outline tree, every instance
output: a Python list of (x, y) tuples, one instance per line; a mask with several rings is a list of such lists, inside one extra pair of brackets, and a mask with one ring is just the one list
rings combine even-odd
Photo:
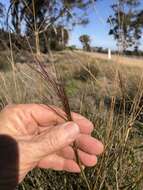
[(141, 27), (143, 27), (143, 10), (141, 10), (137, 15), (137, 19), (135, 24), (137, 24)]
[(61, 50), (65, 49), (66, 46), (68, 42), (69, 38), (69, 33), (67, 29), (62, 26), (52, 26), (48, 28), (44, 33), (40, 34), (40, 48), (41, 46), (40, 50), (42, 50), (42, 52), (46, 53), (50, 51), (51, 50)]
[[(73, 25), (78, 24), (84, 24), (88, 23), (88, 20), (85, 14), (86, 9), (90, 7), (88, 6), (95, 1), (87, 0), (77, 0), (79, 1), (71, 0), (60, 0), (51, 1), (47, 0), (37, 1), (35, 0), (32, 4), (34, 5), (33, 6), (29, 3), (30, 4), (26, 7), (27, 11), (22, 13), (26, 12), (25, 16), (27, 21), (27, 27), (26, 25), (27, 30), (27, 34), (31, 34), (31, 30), (33, 31), (34, 28), (36, 38), (36, 42), (38, 51), (39, 51), (40, 47), (38, 47), (39, 39), (38, 35), (46, 31), (50, 31), (51, 40), (50, 43), (52, 42), (53, 46), (54, 45), (53, 41), (57, 42), (57, 36), (56, 36), (53, 31), (52, 33), (50, 28), (54, 26), (55, 24), (63, 27), (68, 24), (69, 26), (69, 23)], [(59, 30), (60, 30), (58, 26), (54, 27)], [(28, 11), (29, 6), (31, 11)], [(54, 38), (55, 36), (55, 40), (53, 40)]]
[(118, 0), (118, 3), (112, 5), (112, 8), (114, 12), (114, 15), (110, 16), (109, 17), (107, 22), (109, 23), (111, 28), (110, 29), (109, 34), (114, 36), (114, 39), (117, 40), (117, 44), (119, 48), (119, 51), (122, 52), (126, 51), (129, 47), (132, 47), (137, 48), (139, 45), (139, 40), (141, 37), (142, 33), (142, 29), (140, 24), (138, 24), (138, 7), (140, 4), (139, 0)]
[(86, 35), (82, 35), (82, 37), (81, 35), (79, 39), (83, 46), (83, 49), (87, 51), (91, 51), (90, 42), (91, 42), (90, 37), (91, 36)]
[(1, 2), (0, 4), (0, 17), (3, 17), (4, 15), (4, 6)]
[(40, 35), (46, 31), (52, 26), (63, 26), (63, 27), (67, 26), (69, 27), (76, 24), (87, 24), (88, 22), (88, 18), (86, 15), (86, 11), (92, 7), (88, 5), (90, 5), (96, 1), (97, 0), (43, 0), (11, 0), (11, 6), (13, 19), (13, 25), (17, 34), (19, 31), (19, 21), (25, 23), (26, 33), (26, 35), (30, 36), (34, 34), (36, 40), (37, 48), (35, 48), (39, 51), (40, 50), (39, 43), (39, 35)]
[(97, 0), (94, 0), (68, 0), (42, 0), (40, 1), (36, 0), (25, 0), (25, 5), (22, 11), (22, 16), (20, 17), (25, 19), (27, 24), (27, 28), (31, 28), (31, 27), (35, 26), (35, 22), (40, 31), (41, 31), (41, 28), (45, 30), (51, 25), (55, 23), (55, 22), (60, 24), (59, 25), (67, 24), (67, 22), (71, 24), (85, 24), (88, 22), (88, 18), (85, 14), (85, 11), (90, 7), (89, 5), (95, 1)]
[(11, 16), (12, 20), (11, 18), (12, 26), (14, 27), (16, 34), (20, 35), (21, 31), (20, 20), (19, 14), (20, 16), (21, 1), (19, 0), (10, 0), (10, 5), (9, 10), (11, 10), (11, 14), (12, 18)]
[(69, 33), (67, 29), (62, 26), (57, 26), (55, 27), (51, 27), (47, 32), (47, 37), (49, 41), (49, 44), (51, 49), (60, 50), (64, 49), (67, 43), (68, 43), (69, 37)]
[(1, 2), (0, 4), (0, 24), (3, 25), (3, 19), (5, 15), (5, 8), (3, 4)]

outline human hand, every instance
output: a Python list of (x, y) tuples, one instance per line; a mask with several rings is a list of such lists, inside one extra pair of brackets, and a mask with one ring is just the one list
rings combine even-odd
[[(64, 170), (70, 172), (80, 172), (80, 168), (76, 162), (75, 156), (71, 145), (75, 140), (78, 147), (78, 151), (80, 159), (83, 165), (88, 166), (92, 166), (96, 164), (97, 160), (96, 156), (102, 153), (103, 149), (102, 143), (95, 139), (91, 137), (91, 133), (93, 130), (93, 124), (88, 120), (82, 116), (76, 113), (72, 113), (72, 115), (74, 122), (66, 122), (56, 113), (64, 114), (62, 110), (53, 106), (53, 110), (49, 107), (44, 105), (30, 104), (22, 104), (20, 105), (11, 105), (7, 106), (1, 111), (0, 116), (0, 135), (8, 135), (16, 141), (18, 148), (18, 152), (19, 156), (18, 160), (19, 164), (18, 175), (18, 181), (21, 182), (29, 171), (36, 167), (45, 168), (50, 168), (56, 170)], [(7, 172), (13, 172), (12, 170)]]

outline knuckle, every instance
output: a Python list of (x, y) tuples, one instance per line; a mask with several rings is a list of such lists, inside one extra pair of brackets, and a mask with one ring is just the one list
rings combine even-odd
[(54, 132), (54, 129), (50, 134), (49, 132), (48, 139), (49, 139), (48, 142), (49, 140), (48, 144), (50, 151), (55, 151), (59, 150), (59, 148), (63, 147), (65, 143), (65, 138), (61, 129), (60, 128), (56, 128)]
[(55, 137), (52, 133), (49, 137), (49, 146), (50, 150), (55, 150), (58, 146), (58, 140), (56, 134)]

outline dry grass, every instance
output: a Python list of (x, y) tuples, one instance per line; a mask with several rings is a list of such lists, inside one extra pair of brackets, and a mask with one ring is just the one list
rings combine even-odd
[[(137, 58), (139, 57), (133, 57), (132, 55), (132, 58), (128, 56), (112, 55), (112, 61), (113, 61), (118, 64), (123, 64), (127, 66), (134, 67), (143, 67), (143, 57)], [(86, 52), (85, 54), (84, 52), (84, 55), (97, 59), (97, 58), (99, 59), (106, 60), (108, 59), (108, 55), (107, 54), (97, 53), (90, 53)], [(81, 55), (83, 55), (83, 52), (81, 52)]]
[[(143, 100), (143, 80), (142, 76), (143, 72), (142, 62), (141, 60), (125, 58), (118, 58), (118, 64), (116, 56), (112, 61), (109, 61), (101, 55), (101, 57), (96, 54), (92, 54), (80, 52), (67, 52), (54, 53), (52, 58), (44, 56), (43, 60), (47, 67), (51, 67), (51, 62), (54, 62), (58, 70), (62, 75), (64, 79), (72, 110), (81, 113), (90, 119), (96, 126), (93, 133), (93, 136), (98, 138), (104, 142), (105, 146), (105, 152), (99, 159), (96, 167), (86, 169), (86, 174), (93, 190), (143, 190), (143, 184), (143, 116), (142, 112)], [(0, 97), (1, 105), (3, 106), (8, 103), (28, 103), (33, 102), (59, 105), (58, 100), (54, 99), (44, 81), (33, 71), (28, 67), (26, 63), (20, 64), (20, 54), (15, 62), (19, 62), (13, 65), (13, 69), (6, 72), (0, 71), (0, 77), (1, 81), (0, 86)], [(31, 171), (24, 182), (17, 188), (21, 190), (66, 190), (87, 189), (80, 175), (73, 174), (69, 174), (65, 172), (56, 172), (49, 170), (38, 170)], [(27, 60), (27, 63), (32, 63), (32, 56), (26, 54), (20, 53), (24, 56), (23, 60)]]

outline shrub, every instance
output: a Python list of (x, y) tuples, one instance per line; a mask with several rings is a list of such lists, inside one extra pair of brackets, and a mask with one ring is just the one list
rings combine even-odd
[(86, 66), (86, 65), (80, 67), (79, 70), (75, 71), (73, 75), (74, 78), (78, 80), (85, 81), (85, 83), (88, 79), (92, 78), (92, 76), (96, 78), (98, 76), (99, 72), (99, 70), (96, 65), (93, 65), (92, 63)]

